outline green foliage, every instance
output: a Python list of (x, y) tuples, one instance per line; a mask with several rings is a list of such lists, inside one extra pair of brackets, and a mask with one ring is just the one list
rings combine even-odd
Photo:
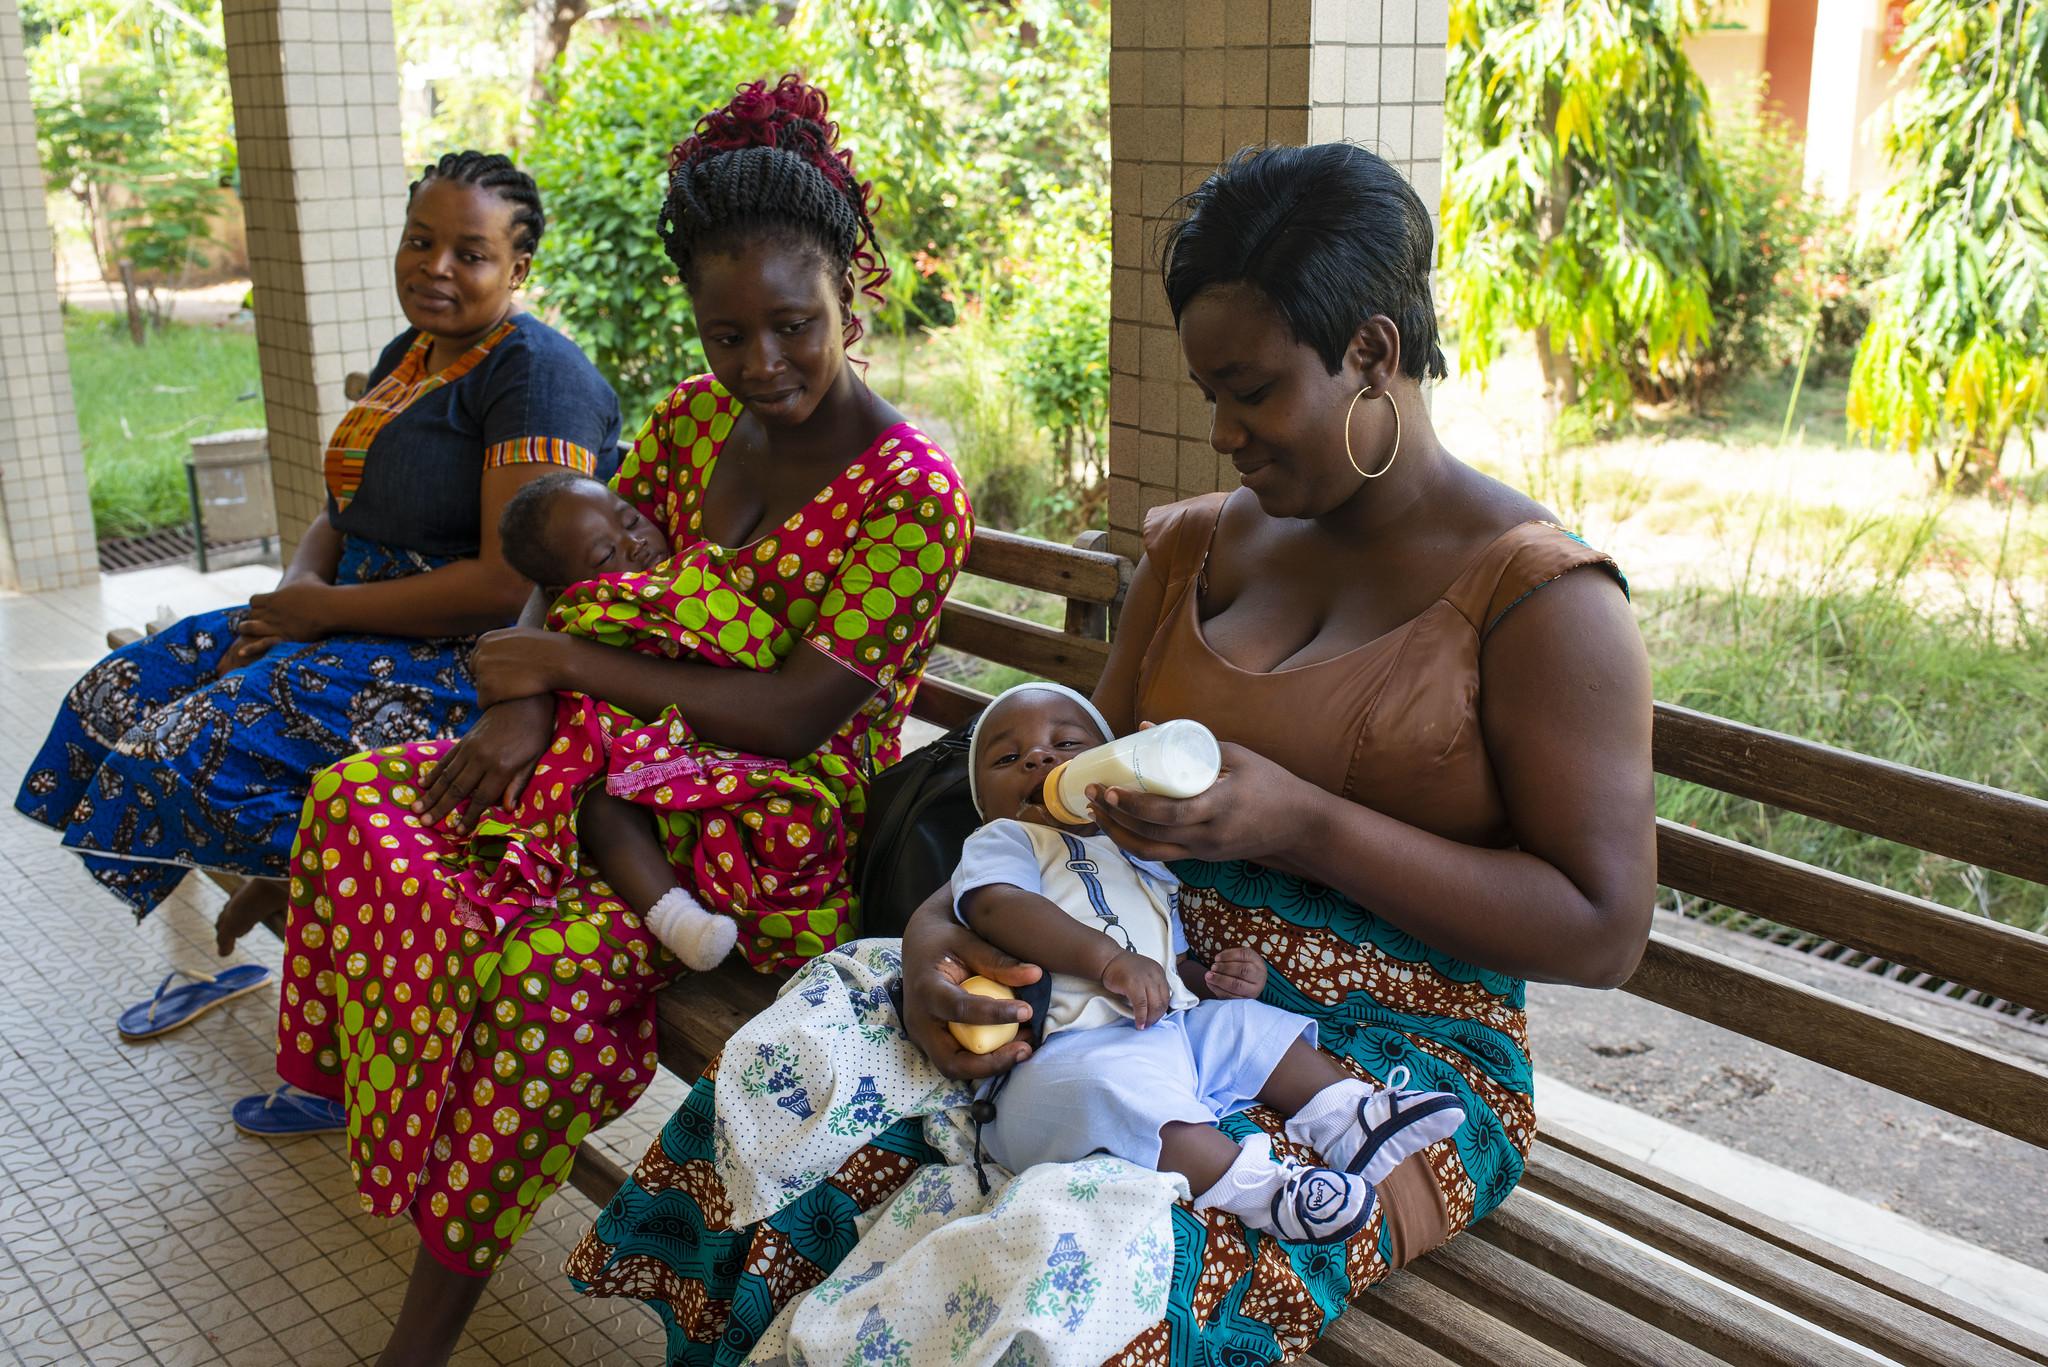
[(1707, 144), (1707, 94), (1680, 46), (1703, 19), (1699, 0), (1456, 0), (1451, 11), (1442, 243), (1449, 306), (1462, 338), (1461, 355), (1483, 370), (1511, 330), (1534, 330), (1554, 412), (1580, 401), (1582, 379), (1594, 400), (1611, 408), (1626, 396), (1624, 363), (1660, 373), (1701, 348), (1712, 330), (1711, 280), (1727, 264), (1734, 246), (1725, 179)]
[(425, 105), (403, 121), (401, 137), (406, 165), (414, 171), (446, 152), (471, 148), (517, 156), (529, 92), (532, 39), (527, 26), (529, 0), (393, 0), (392, 11), (397, 51), (407, 86), (424, 86)]
[(2048, 393), (2048, 58), (2048, 0), (1918, 0), (1906, 32), (1906, 66), (1917, 69), (1916, 84), (1899, 102), (1886, 149), (1901, 174), (1887, 209), (1903, 232), (1897, 274), (1888, 281), (1852, 371), (1850, 420), (1858, 430), (1912, 451), (1928, 450), (1939, 477), (1971, 487), (1996, 475), (2007, 439), (2016, 433), (2029, 448)]
[(991, 474), (976, 492), (991, 525), (1018, 526), (1063, 488), (1068, 507), (1081, 501), (1075, 477), (1098, 478), (1107, 416), (1108, 181), (1107, 8), (1100, 0), (1032, 0), (1002, 9), (934, 0), (862, 0), (800, 7), (785, 28), (771, 11), (715, 17), (686, 12), (597, 41), (580, 37), (555, 77), (526, 158), (549, 200), (554, 225), (534, 265), (538, 297), (616, 385), (629, 414), (643, 411), (682, 376), (701, 366), (688, 299), (672, 276), (655, 229), (670, 147), (741, 82), (801, 68), (826, 88), (859, 171), (879, 192), (878, 233), (896, 271), (883, 326), (941, 325), (934, 346), (919, 359), (946, 374), (932, 417), (963, 466), (979, 458)]
[(1796, 360), (1814, 313), (1811, 299), (1800, 294), (1797, 264), (1807, 241), (1818, 233), (1825, 212), (1802, 190), (1802, 153), (1789, 127), (1753, 95), (1731, 101), (1717, 119), (1709, 148), (1723, 176), (1731, 248), (1708, 269), (1709, 332), (1698, 348), (1655, 363), (1641, 350), (1631, 360), (1631, 379), (1637, 396), (1658, 399), (1686, 396), (1696, 401), (1704, 390), (1737, 375)]
[(803, 56), (793, 36), (765, 9), (757, 14), (714, 17), (684, 13), (663, 24), (626, 27), (601, 44), (581, 40), (551, 77), (553, 102), (544, 109), (526, 160), (548, 203), (551, 227), (533, 266), (538, 297), (617, 389), (630, 428), (679, 380), (704, 369), (689, 301), (663, 251), (657, 228), (670, 148), (688, 135), (699, 116), (729, 99), (738, 84), (800, 67)]
[(986, 292), (964, 296), (951, 325), (933, 330), (916, 363), (930, 371), (923, 396), (943, 442), (971, 492), (980, 525), (1011, 530), (1031, 530), (1050, 509), (1055, 484), (1054, 471), (1013, 373), (1014, 345), (1009, 321), (993, 311)]
[(183, 464), (191, 438), (222, 429), (264, 426), (255, 338), (251, 332), (169, 324), (143, 352), (134, 350), (117, 318), (102, 314), (70, 314), (64, 322), (71, 381), (79, 422), (95, 526), (99, 537), (134, 535), (190, 520), (190, 504)]
[(1090, 230), (1089, 215), (1056, 220), (1032, 242), (1032, 269), (1022, 280), (1022, 306), (1013, 321), (1018, 337), (1014, 379), (1035, 422), (1050, 435), (1060, 474), (1094, 485), (1107, 477), (1105, 441), (1108, 412), (1108, 371), (1109, 297), (1104, 285), (1111, 270), (1106, 232)]
[(206, 225), (225, 205), (224, 185), (231, 183), (237, 169), (217, 0), (118, 5), (109, 0), (29, 0), (24, 9), (40, 155), (49, 185), (74, 195), (86, 213), (96, 257), (105, 273), (116, 255), (129, 255), (149, 283), (175, 282), (190, 268), (207, 239)]
[[(1656, 697), (1752, 724), (2022, 793), (2048, 793), (2048, 714), (2038, 704), (2042, 678), (2048, 674), (2048, 634), (2023, 630), (2015, 637), (1990, 631), (1984, 618), (1968, 611), (1915, 608), (1896, 577), (1873, 585), (1825, 566), (1807, 571), (1814, 583), (1652, 592), (1639, 597), (1638, 614), (1655, 668)], [(2028, 883), (1710, 790), (1659, 778), (1659, 815), (2029, 930), (2048, 931), (2048, 910)], [(1929, 522), (1900, 546), (1900, 573), (1942, 552)]]
[(1686, 399), (1696, 408), (1706, 392), (1749, 374), (1805, 363), (1815, 375), (1845, 366), (1868, 318), (1872, 282), (1886, 272), (1886, 251), (1879, 241), (1860, 242), (1850, 215), (1807, 193), (1802, 183), (1803, 155), (1798, 136), (1754, 91), (1729, 100), (1716, 120), (1710, 145), (1725, 186), (1732, 249), (1707, 272), (1712, 328), (1698, 349), (1654, 366), (1640, 347), (1629, 360), (1629, 375), (1636, 397), (1657, 400)]

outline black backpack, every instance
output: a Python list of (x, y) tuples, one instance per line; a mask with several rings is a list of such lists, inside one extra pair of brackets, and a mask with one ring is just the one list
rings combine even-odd
[(874, 937), (898, 937), (919, 905), (948, 879), (959, 860), (963, 843), (980, 823), (970, 793), (968, 758), (971, 721), (912, 753), (875, 775), (868, 786), (867, 809), (854, 868), (859, 910), (859, 934)]

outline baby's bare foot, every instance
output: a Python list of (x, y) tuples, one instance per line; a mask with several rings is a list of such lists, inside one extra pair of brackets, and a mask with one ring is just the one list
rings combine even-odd
[(279, 880), (252, 877), (230, 896), (216, 922), (216, 941), (218, 953), (223, 957), (229, 956), (239, 939), (260, 924), (269, 922), (282, 938), (288, 905), (287, 885)]

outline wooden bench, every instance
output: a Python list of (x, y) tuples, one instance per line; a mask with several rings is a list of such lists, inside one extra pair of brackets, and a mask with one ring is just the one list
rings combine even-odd
[[(1543, 1125), (1518, 1192), (1468, 1234), (1365, 1292), (1311, 1354), (1319, 1364), (1643, 1364), (1868, 1364), (1872, 1357), (1924, 1367), (2048, 1364), (2048, 1339), (1566, 1131)], [(1656, 932), (1627, 991), (2048, 1148), (2048, 1070)], [(2048, 885), (2048, 804), (1659, 703), (1653, 750), (1658, 773)], [(2048, 939), (1659, 820), (1659, 878), (1669, 888), (1775, 921), (2020, 1007), (2048, 1011)], [(1065, 597), (1066, 623), (1057, 629), (962, 603), (944, 608), (938, 641), (955, 651), (1088, 690), (1106, 662), (1108, 630), (1129, 579), (1129, 564), (1094, 547), (1071, 548), (984, 530), (967, 565), (972, 574)], [(770, 1001), (777, 982), (731, 964), (671, 989), (659, 1003), (661, 1060), (684, 1078), (694, 1078), (735, 1029)], [(917, 717), (946, 728), (971, 718), (987, 698), (955, 682), (928, 677), (914, 706)], [(595, 1201), (606, 1201), (626, 1175), (586, 1141), (571, 1180)]]

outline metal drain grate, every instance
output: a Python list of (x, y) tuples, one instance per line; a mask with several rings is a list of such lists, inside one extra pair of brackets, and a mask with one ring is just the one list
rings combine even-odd
[(1684, 917), (1733, 930), (1786, 950), (1820, 959), (1909, 988), (1940, 996), (1958, 1004), (1986, 1010), (2033, 1033), (2048, 1035), (2048, 1013), (1957, 985), (1939, 977), (1830, 940), (1753, 915), (1705, 903), (1690, 897), (1679, 897), (1677, 909)]
[[(97, 547), (99, 569), (104, 574), (114, 574), (178, 563), (192, 563), (196, 557), (195, 539), (189, 525), (161, 529), (138, 537), (101, 540)], [(260, 539), (224, 543), (208, 543), (209, 556), (263, 547)]]
[(137, 570), (192, 559), (196, 551), (195, 541), (190, 527), (162, 528), (138, 537), (103, 540), (97, 544), (100, 572), (108, 574)]

